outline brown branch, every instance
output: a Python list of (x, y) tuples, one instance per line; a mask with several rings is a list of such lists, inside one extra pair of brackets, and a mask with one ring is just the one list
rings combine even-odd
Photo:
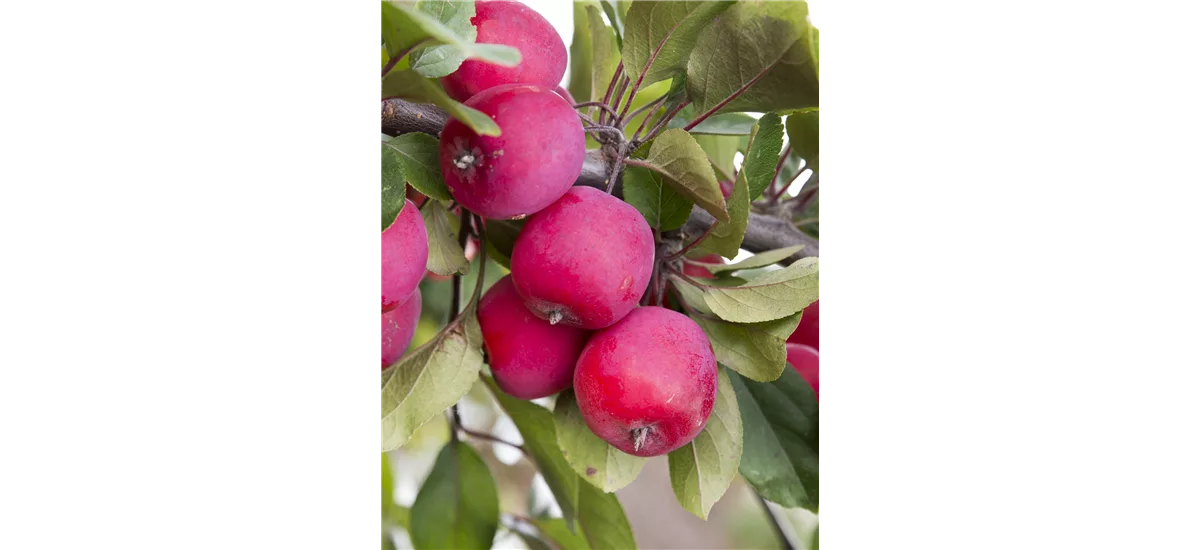
[[(789, 263), (804, 257), (819, 256), (818, 241), (795, 228), (791, 221), (764, 214), (751, 212), (742, 248), (756, 253), (801, 244), (806, 245), (802, 250), (785, 261)], [(399, 99), (389, 99), (382, 102), (382, 133), (395, 136), (406, 133), (421, 132), (437, 136), (449, 117), (446, 112), (433, 105), (415, 104)], [(575, 184), (604, 190), (611, 166), (600, 150), (588, 150), (581, 172)], [(683, 229), (689, 235), (700, 235), (716, 220), (702, 209), (695, 207)], [(622, 177), (618, 174), (614, 195), (622, 196)]]

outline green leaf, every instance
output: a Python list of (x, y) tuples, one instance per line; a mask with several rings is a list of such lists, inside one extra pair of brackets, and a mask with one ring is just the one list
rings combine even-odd
[(490, 219), (486, 222), (486, 236), (488, 257), (506, 268), (510, 268), (511, 255), (517, 237), (526, 220), (494, 220)]
[[(612, 25), (614, 30), (618, 48), (623, 50), (624, 22), (624, 12), (616, 0), (600, 0), (599, 2)], [(628, 6), (623, 9), (627, 10)]]
[(692, 201), (676, 192), (670, 184), (664, 184), (664, 177), (659, 173), (630, 165), (624, 172), (623, 189), (625, 201), (642, 213), (651, 227), (666, 231), (679, 228), (687, 221), (693, 205)]
[[(704, 280), (703, 283), (706, 287), (738, 287), (747, 284), (748, 280), (742, 277), (726, 275), (715, 279)], [(703, 250), (699, 253), (703, 254)]]
[(574, 530), (579, 504), (579, 479), (565, 459), (557, 443), (554, 418), (551, 412), (531, 402), (513, 398), (499, 389), (491, 378), (484, 377), (484, 381), (499, 405), (509, 415), (521, 434), (524, 447), (534, 461), (563, 512), (566, 523)]
[(718, 183), (707, 156), (693, 137), (681, 129), (664, 130), (652, 143), (649, 154), (645, 162), (652, 169), (666, 176), (676, 191), (688, 198), (719, 220), (728, 222), (730, 217), (725, 208), (725, 201), (720, 191)]
[(428, 37), (428, 33), (424, 32), (413, 18), (409, 16), (408, 12), (400, 10), (393, 2), (383, 1), (382, 6), (381, 19), (385, 61), (396, 55), (409, 49), (419, 41)]
[(693, 136), (702, 149), (707, 155), (711, 163), (722, 172), (721, 178), (724, 179), (735, 180), (735, 167), (734, 162), (737, 152), (745, 150), (748, 143), (748, 136), (705, 135), (701, 134)]
[(588, 483), (581, 483), (579, 487), (579, 520), (583, 527), (584, 534), (592, 548), (603, 549), (632, 549), (637, 547), (634, 537), (623, 508), (614, 494), (606, 493)]
[(450, 441), (439, 454), (433, 468), (417, 495), (411, 511), (411, 538), (415, 549), (490, 549), (499, 523), (499, 502), (495, 483), (487, 466), (473, 448), (461, 441)]
[[(439, 143), (436, 137), (418, 132), (398, 136), (382, 143), (382, 151), (384, 184), (402, 186), (406, 182), (414, 187), (417, 191), (430, 198), (440, 200), (451, 200), (452, 198), (444, 182), (439, 166)], [(389, 181), (389, 177), (394, 178), (397, 173), (400, 177), (399, 181)]]
[(564, 457), (578, 475), (596, 487), (609, 494), (627, 485), (635, 479), (646, 462), (645, 458), (629, 455), (615, 448), (594, 434), (585, 423), (572, 392), (566, 391), (558, 396), (555, 407), (554, 416), (558, 444)]
[(747, 171), (741, 170), (734, 182), (733, 190), (727, 201), (730, 219), (726, 221), (718, 221), (716, 226), (700, 244), (700, 249), (714, 252), (731, 259), (737, 256), (744, 238), (749, 219), (750, 207), (750, 197), (746, 175)]
[(431, 340), (383, 371), (381, 376), (382, 430), (382, 451), (395, 450), (408, 441), (417, 428), (455, 403), (471, 389), (483, 363), (481, 331), (476, 318), (476, 301), (472, 300), (465, 310), (450, 324)]
[[(470, 20), (475, 14), (474, 2), (454, 2), (443, 0), (424, 0), (417, 5), (419, 10), (440, 22), (468, 42), (474, 43), (477, 37), (477, 30)], [(423, 76), (433, 78), (445, 76), (455, 72), (468, 55), (456, 45), (431, 45), (420, 47), (413, 51), (410, 66)]]
[(428, 250), (427, 269), (436, 274), (444, 276), (467, 273), (470, 263), (465, 256), (465, 252), (458, 242), (455, 230), (451, 224), (451, 220), (458, 221), (447, 209), (448, 205), (440, 203), (427, 205), (421, 211), (428, 238)]
[(592, 63), (590, 68), (592, 77), (591, 89), (593, 94), (592, 101), (601, 101), (620, 61), (620, 52), (612, 29), (605, 25), (599, 8), (594, 2), (586, 4), (586, 9), (589, 21), (589, 29), (591, 36), (591, 43)]
[(692, 442), (670, 453), (668, 457), (671, 483), (677, 499), (684, 508), (702, 519), (706, 519), (713, 505), (726, 491), (737, 472), (742, 454), (742, 424), (736, 396), (725, 368), (718, 371), (718, 391), (712, 413), (705, 428)]
[(411, 67), (425, 77), (440, 77), (452, 73), (464, 59), (475, 59), (507, 67), (515, 67), (521, 62), (520, 51), (510, 46), (495, 44), (475, 44), (476, 30), (470, 21), (475, 11), (473, 2), (460, 2), (425, 0), (417, 8), (414, 4), (383, 1), (383, 35), (388, 54), (393, 56), (418, 43), (422, 43), (421, 50), (412, 52)]
[(818, 299), (818, 258), (810, 257), (796, 261), (786, 268), (765, 273), (741, 286), (733, 287), (709, 286), (705, 288), (704, 298), (711, 311), (722, 319), (737, 323), (755, 323), (776, 320), (799, 312)]
[(396, 525), (403, 527), (405, 531), (413, 531), (413, 509), (411, 508), (400, 506), (400, 504), (395, 504), (392, 507), (392, 521), (396, 521)]
[(580, 101), (589, 101), (593, 99), (592, 68), (592, 40), (586, 2), (573, 2), (573, 15), (574, 29), (570, 48), (569, 63), (570, 63), (568, 89), (573, 97)]
[(614, 494), (606, 493), (587, 483), (581, 483), (558, 447), (554, 417), (551, 412), (533, 403), (513, 398), (499, 390), (491, 380), (487, 380), (489, 387), (501, 406), (510, 416), (522, 435), (525, 445), (563, 510), (568, 527), (577, 522), (584, 536), (592, 548), (636, 548), (631, 529), (622, 507)]
[(682, 280), (676, 276), (672, 276), (672, 285), (680, 295), (685, 303), (693, 309), (705, 315), (713, 315), (704, 298), (706, 291)]
[(425, 78), (410, 69), (389, 72), (382, 80), (382, 95), (384, 99), (395, 97), (419, 103), (430, 103), (445, 109), (456, 119), (464, 123), (477, 134), (491, 136), (500, 136), (500, 129), (492, 119), (483, 113), (450, 98), (436, 81)]
[(381, 231), (385, 231), (396, 219), (405, 206), (406, 202), (406, 186), (401, 166), (397, 163), (389, 164), (385, 158), (382, 170), (382, 194), (381, 198), (382, 214), (382, 227)]
[(466, 56), (454, 46), (440, 45), (416, 50), (410, 63), (410, 68), (419, 74), (428, 78), (440, 78), (453, 73), (460, 67)]
[[(698, 39), (687, 64), (688, 92), (698, 113), (718, 107), (725, 112), (755, 111), (768, 112), (818, 106), (819, 85), (816, 66), (810, 44), (807, 2), (798, 1), (782, 2), (739, 2), (725, 12)], [(728, 103), (721, 104), (735, 95)]]
[(815, 513), (818, 508), (818, 461), (819, 427), (817, 402), (811, 388), (793, 368), (786, 368), (777, 380), (767, 383), (747, 380), (735, 374), (731, 376), (741, 414), (744, 429), (742, 458), (739, 470), (748, 483), (762, 496), (785, 507), (803, 507)]
[(759, 268), (775, 264), (793, 255), (803, 249), (805, 245), (797, 245), (789, 247), (766, 251), (750, 257), (740, 262), (729, 264), (715, 264), (701, 263), (701, 267), (708, 269), (711, 273), (729, 272)]
[(564, 520), (559, 518), (534, 518), (533, 522), (544, 538), (554, 543), (556, 547), (562, 550), (588, 550), (590, 547), (586, 538), (580, 533), (575, 533), (570, 530)]
[(394, 480), (390, 460), (387, 453), (381, 453), (382, 457), (382, 505), (383, 515), (386, 517), (389, 511), (394, 504), (394, 498), (393, 494)]
[[(694, 135), (700, 134), (717, 135), (749, 135), (756, 119), (744, 113), (723, 113), (710, 116), (688, 131)], [(668, 121), (667, 128), (681, 128), (690, 123), (690, 119), (678, 116)]]
[(778, 320), (759, 323), (735, 324), (713, 319), (709, 317), (693, 315), (692, 319), (698, 323), (708, 336), (718, 362), (753, 380), (766, 382), (777, 379), (786, 367), (786, 339), (796, 328), (802, 315), (798, 313)]
[(819, 110), (815, 108), (802, 109), (789, 115), (787, 122), (787, 133), (793, 151), (806, 161), (806, 168), (812, 169), (815, 173), (818, 169), (819, 151), (819, 132), (818, 128)]
[(675, 1), (667, 2), (643, 0), (633, 2), (625, 19), (625, 37), (622, 55), (626, 74), (635, 82), (645, 69), (644, 85), (669, 78), (687, 67), (688, 58), (702, 33), (716, 17), (732, 5), (733, 1)]
[(763, 116), (754, 126), (750, 137), (748, 146), (741, 172), (745, 174), (749, 188), (750, 201), (756, 200), (773, 181), (783, 145), (783, 125), (780, 116), (771, 112)]
[(538, 537), (527, 533), (519, 529), (512, 529), (511, 532), (516, 534), (522, 541), (528, 550), (555, 550), (552, 546), (542, 539)]

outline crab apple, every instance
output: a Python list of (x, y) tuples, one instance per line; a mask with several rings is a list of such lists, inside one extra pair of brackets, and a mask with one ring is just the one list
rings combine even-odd
[(569, 387), (572, 383), (575, 364), (591, 332), (577, 328), (551, 324), (535, 316), (526, 308), (508, 275), (496, 282), (480, 300), (477, 313), (491, 370), (496, 384), (509, 395), (522, 399), (535, 399), (555, 394)]
[(406, 199), (411, 201), (419, 207), (423, 204), (427, 197), (414, 189), (413, 187), (409, 186), (406, 189)]
[(800, 322), (794, 332), (788, 337), (787, 341), (794, 343), (807, 345), (819, 350), (819, 300), (814, 302), (803, 310)]
[(722, 180), (719, 183), (719, 188), (724, 198), (728, 200), (732, 194), (734, 185), (732, 181)]
[(612, 325), (634, 309), (646, 288), (652, 273), (655, 249), (653, 234), (643, 216), (632, 206), (599, 190), (588, 187), (574, 187), (553, 204), (532, 216), (526, 223), (516, 239), (511, 257), (511, 271), (514, 283), (528, 308), (538, 316), (552, 323), (595, 330)]
[(573, 97), (568, 90), (561, 86), (558, 86), (553, 90), (566, 101), (573, 106), (577, 103)]
[(419, 288), (413, 292), (413, 294), (397, 307), (390, 312), (382, 314), (382, 368), (386, 368), (402, 357), (407, 350), (414, 335), (420, 317), (422, 304), (422, 297)]
[(417, 287), (425, 273), (428, 256), (428, 245), (425, 225), (417, 206), (411, 201), (406, 199), (405, 204), (394, 223), (382, 232), (382, 312), (385, 313), (395, 308), (410, 295)]
[(702, 431), (712, 411), (717, 391), (717, 363), (707, 336), (698, 324), (686, 316), (668, 309), (653, 306), (637, 308), (616, 324), (593, 335), (582, 352), (575, 370), (574, 389), (583, 418), (591, 431), (625, 453), (645, 457), (665, 454), (690, 442)]
[(786, 348), (787, 360), (801, 376), (812, 388), (814, 393), (814, 397), (819, 401), (818, 381), (818, 373), (819, 353), (817, 349), (803, 344), (787, 343)]
[(462, 206), (487, 218), (498, 219), (521, 218), (545, 208), (564, 194), (580, 175), (586, 148), (583, 128), (576, 113), (566, 101), (549, 89), (533, 85), (506, 85), (489, 89), (471, 98), (466, 104), (488, 115), (500, 127), (502, 134), (494, 137), (478, 135), (459, 120), (451, 119), (442, 130), (440, 141), (440, 168), (449, 191)]
[(454, 73), (440, 79), (443, 87), (450, 96), (459, 101), (464, 101), (481, 92), (500, 85), (518, 83), (536, 84), (551, 88), (558, 85), (565, 73), (567, 64), (567, 49), (558, 32), (544, 17), (521, 3), (508, 1), (475, 2), (475, 16), (470, 19), (477, 31), (476, 43), (502, 44), (516, 48), (521, 53), (521, 61), (516, 67), (506, 67), (476, 60), (465, 60)]
[[(693, 265), (688, 263), (684, 263), (683, 268), (683, 273), (694, 278), (711, 279), (716, 278), (709, 270), (703, 267)], [(696, 258), (691, 260), (695, 262), (714, 264), (720, 265), (724, 263), (723, 257), (715, 253)]]

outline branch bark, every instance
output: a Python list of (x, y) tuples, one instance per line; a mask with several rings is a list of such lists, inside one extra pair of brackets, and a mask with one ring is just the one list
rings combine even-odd
[[(752, 212), (749, 221), (742, 247), (752, 252), (759, 252), (801, 244), (806, 245), (801, 251), (789, 258), (788, 262), (819, 255), (819, 241), (797, 230), (789, 220)], [(413, 103), (393, 98), (382, 101), (382, 133), (393, 136), (413, 132), (421, 132), (437, 136), (449, 118), (448, 113), (433, 105)], [(575, 184), (605, 189), (608, 164), (600, 150), (588, 150), (582, 170)], [(683, 229), (687, 234), (695, 236), (704, 232), (715, 219), (699, 207), (695, 207)], [(619, 174), (614, 194), (621, 195), (621, 178)]]

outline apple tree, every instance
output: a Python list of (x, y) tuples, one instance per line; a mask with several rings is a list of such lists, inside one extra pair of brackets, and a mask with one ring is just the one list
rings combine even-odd
[[(633, 548), (637, 544), (615, 492), (635, 480), (649, 456), (667, 456), (672, 487), (681, 507), (704, 520), (738, 474), (764, 499), (785, 507), (818, 511), (818, 34), (804, 1), (590, 1), (573, 3), (575, 31), (569, 48), (540, 13), (518, 2), (382, 1), (382, 451), (405, 446), (419, 427), (444, 414), (452, 430), (410, 509), (391, 503), (391, 474), (385, 454), (383, 522), (406, 528), (415, 548), (490, 548), (500, 525), (519, 534), (531, 548)], [(480, 385), (518, 428), (522, 442), (511, 444), (541, 473), (563, 514), (554, 518), (501, 508), (495, 479), (471, 441), (497, 439), (463, 425), (457, 403)], [(410, 348), (422, 309), (422, 278), (449, 278), (451, 289), (436, 335)]]

